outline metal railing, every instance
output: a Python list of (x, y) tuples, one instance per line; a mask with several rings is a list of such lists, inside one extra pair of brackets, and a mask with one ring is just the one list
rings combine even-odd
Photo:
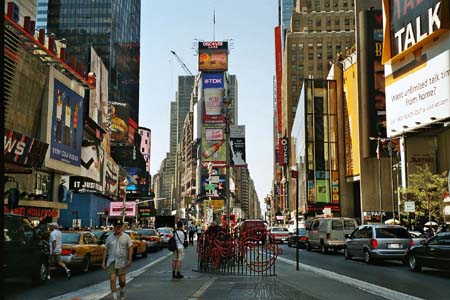
[(267, 230), (257, 229), (251, 229), (245, 232), (233, 232), (216, 228), (210, 228), (201, 235), (197, 241), (198, 267), (198, 271), (205, 272), (232, 275), (269, 276), (275, 276), (275, 265), (277, 257), (283, 253), (276, 243), (274, 238)]

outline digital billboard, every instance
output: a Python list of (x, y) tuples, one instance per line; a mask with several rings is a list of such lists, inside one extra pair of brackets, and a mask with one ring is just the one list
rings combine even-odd
[(228, 71), (228, 46), (227, 42), (199, 42), (198, 55), (198, 67), (199, 71)]
[[(123, 202), (110, 202), (110, 206), (109, 215), (111, 217), (119, 217), (123, 215), (124, 207)], [(125, 202), (126, 207), (125, 212), (126, 210), (126, 216), (128, 217), (132, 217), (136, 215), (136, 202), (134, 201), (127, 201), (129, 202)]]
[(215, 72), (213, 73), (203, 73), (202, 76), (202, 85), (203, 89), (219, 89), (224, 88), (224, 73), (222, 72)]
[(130, 114), (129, 107), (129, 103), (115, 102), (110, 102), (110, 115), (111, 129), (110, 127), (111, 135), (111, 139), (118, 142), (128, 143), (129, 133), (129, 126), (128, 122)]
[(91, 179), (97, 182), (101, 182), (101, 171), (102, 173), (101, 166), (102, 166), (104, 153), (103, 152), (94, 140), (84, 139), (82, 143), (81, 156), (81, 175)]

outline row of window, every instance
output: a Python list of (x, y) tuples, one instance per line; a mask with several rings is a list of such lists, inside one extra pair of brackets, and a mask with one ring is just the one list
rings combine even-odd
[(331, 4), (334, 8), (338, 7), (347, 8), (349, 7), (349, 1), (352, 8), (354, 5), (354, 1), (350, 0), (340, 0), (342, 1), (337, 0), (331, 1), (326, 1), (316, 0), (314, 1), (314, 5), (313, 7), (313, 2), (309, 0), (307, 0), (305, 4), (306, 4), (306, 8), (309, 10), (314, 9), (319, 11), (323, 8), (327, 8), (331, 6)]

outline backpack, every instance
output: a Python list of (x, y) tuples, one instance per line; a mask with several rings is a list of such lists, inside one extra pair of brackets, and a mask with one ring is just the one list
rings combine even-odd
[(168, 241), (167, 246), (168, 250), (172, 251), (172, 252), (177, 250), (177, 245), (174, 234)]

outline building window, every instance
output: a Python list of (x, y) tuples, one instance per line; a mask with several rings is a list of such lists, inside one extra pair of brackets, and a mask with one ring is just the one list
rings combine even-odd
[(145, 149), (146, 148), (142, 147), (141, 152), (144, 153)]

